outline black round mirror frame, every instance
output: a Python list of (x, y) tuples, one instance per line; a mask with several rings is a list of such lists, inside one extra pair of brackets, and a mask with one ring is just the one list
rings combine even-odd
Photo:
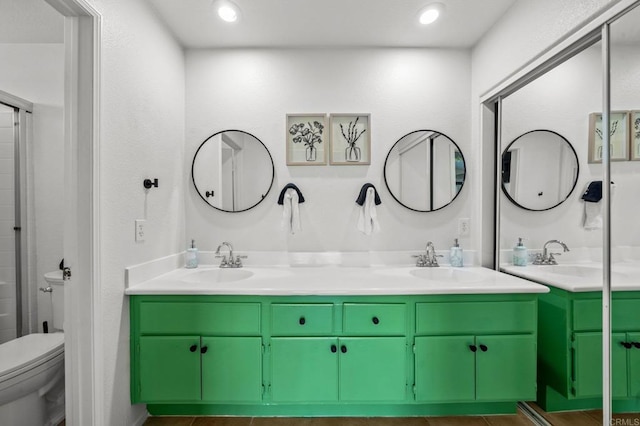
[[(387, 154), (383, 168), (383, 175), (386, 187), (393, 199), (405, 208), (416, 212), (427, 213), (440, 210), (448, 206), (458, 197), (462, 190), (466, 181), (466, 161), (462, 151), (455, 141), (445, 134), (436, 130), (426, 129), (421, 129), (419, 130), (411, 131), (401, 137), (392, 145)], [(430, 210), (419, 210), (408, 206), (400, 201), (394, 194), (391, 189), (387, 180), (387, 163), (391, 153), (395, 146), (408, 136), (419, 132), (430, 132), (437, 133), (445, 137), (453, 144), (459, 153), (464, 167), (464, 173), (462, 177), (462, 184), (454, 197), (446, 204), (440, 207)]]
[[(273, 159), (269, 151), (262, 141), (252, 134), (243, 130), (231, 129), (227, 129), (215, 133), (205, 139), (200, 145), (193, 156), (191, 171), (191, 176), (194, 187), (202, 200), (209, 206), (217, 210), (228, 213), (237, 213), (247, 211), (255, 207), (263, 201), (273, 186), (275, 175), (275, 169)], [(221, 209), (210, 204), (200, 191), (195, 181), (194, 170), (195, 163), (198, 153), (205, 144), (212, 138), (224, 132), (236, 132), (243, 133), (251, 137), (262, 145), (271, 162), (271, 181), (268, 188), (263, 197), (254, 204), (242, 210), (227, 210)]]
[(542, 209), (534, 209), (523, 206), (521, 204), (514, 200), (508, 192), (504, 184), (504, 180), (501, 175), (500, 179), (502, 190), (505, 196), (515, 205), (523, 209), (530, 211), (545, 211), (550, 210), (558, 206), (567, 200), (576, 188), (580, 170), (579, 162), (577, 154), (573, 146), (565, 137), (554, 131), (546, 129), (535, 129), (537, 130), (532, 130), (520, 135), (511, 142), (509, 144), (503, 151), (501, 157), (501, 161), (504, 161), (504, 156), (517, 141), (525, 136), (535, 132), (545, 132), (553, 134), (563, 140), (570, 148), (576, 160), (576, 176), (571, 189), (563, 200), (550, 207)]

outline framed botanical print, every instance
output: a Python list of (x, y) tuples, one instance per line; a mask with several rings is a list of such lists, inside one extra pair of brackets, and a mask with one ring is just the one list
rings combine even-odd
[(636, 161), (640, 160), (640, 111), (630, 111), (629, 115), (630, 119), (630, 133), (629, 137), (630, 143), (630, 159)]
[(371, 147), (370, 114), (330, 114), (329, 118), (330, 124), (330, 137), (331, 141), (330, 164), (335, 165), (369, 165), (371, 162)]
[[(612, 111), (610, 115), (609, 142), (610, 161), (623, 161), (629, 159), (629, 144), (628, 140), (629, 122), (629, 113), (626, 111)], [(593, 113), (589, 115), (589, 138), (588, 163), (602, 163), (603, 146), (602, 113)]]
[(327, 165), (328, 140), (329, 134), (326, 130), (326, 114), (286, 114), (286, 158), (288, 166)]

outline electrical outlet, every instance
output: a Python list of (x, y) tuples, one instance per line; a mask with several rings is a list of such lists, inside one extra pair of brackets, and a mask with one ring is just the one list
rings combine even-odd
[(137, 242), (141, 242), (145, 241), (145, 232), (146, 220), (144, 219), (138, 219), (136, 220), (135, 221), (135, 241)]
[(470, 232), (470, 219), (468, 218), (459, 218), (458, 223), (458, 234), (460, 237), (469, 236)]

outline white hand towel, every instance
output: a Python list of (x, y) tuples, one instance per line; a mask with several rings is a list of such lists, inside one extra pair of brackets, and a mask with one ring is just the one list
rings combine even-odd
[(603, 223), (601, 207), (601, 201), (596, 202), (584, 202), (584, 229), (589, 230), (594, 230), (601, 229)]
[(290, 187), (285, 193), (283, 200), (283, 205), (282, 228), (293, 234), (301, 230), (299, 211), (299, 198), (297, 192)]
[(376, 233), (380, 231), (380, 227), (377, 218), (377, 214), (375, 204), (375, 189), (371, 187), (367, 189), (365, 201), (361, 207), (357, 225), (357, 229), (367, 235), (371, 235), (372, 233)]

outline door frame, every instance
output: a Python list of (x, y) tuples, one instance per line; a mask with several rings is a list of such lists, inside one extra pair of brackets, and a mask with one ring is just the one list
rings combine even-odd
[(64, 249), (65, 265), (71, 268), (71, 276), (65, 283), (65, 405), (66, 425), (102, 425), (104, 417), (102, 340), (100, 336), (101, 312), (99, 205), (100, 196), (99, 173), (99, 135), (101, 16), (87, 0), (44, 0), (65, 17), (64, 41), (65, 49), (64, 128), (65, 140), (65, 204)]

